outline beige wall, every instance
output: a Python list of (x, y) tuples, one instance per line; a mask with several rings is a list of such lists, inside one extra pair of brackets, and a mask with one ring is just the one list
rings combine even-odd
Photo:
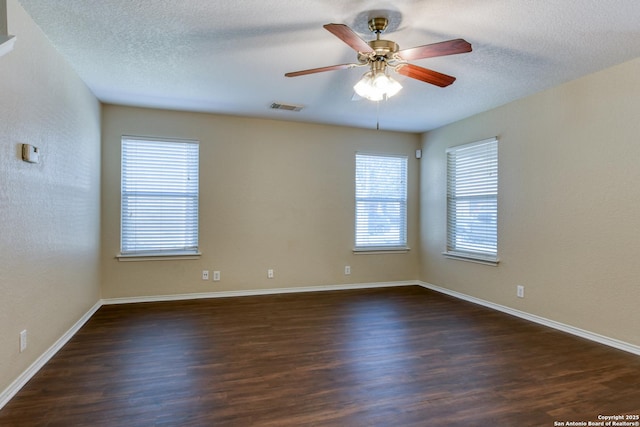
[[(422, 136), (317, 125), (113, 106), (101, 106), (15, 0), (9, 0), (9, 32), (18, 36), (15, 50), (0, 58), (0, 362), (0, 390), (4, 390), (101, 298), (105, 298), (411, 280), (416, 279), (639, 345), (640, 264), (634, 258), (640, 249), (640, 59), (621, 65), (445, 127)], [(202, 256), (199, 260), (120, 262), (114, 258), (119, 249), (120, 139), (122, 134), (200, 139), (201, 143), (201, 183), (200, 232)], [(500, 172), (499, 267), (493, 267), (443, 258), (445, 238), (444, 148), (497, 135), (500, 139)], [(353, 255), (354, 152), (404, 153), (409, 156), (409, 254)], [(42, 149), (42, 163), (34, 165), (20, 161), (19, 144), (28, 142)], [(201, 281), (202, 269), (222, 271), (222, 282)], [(18, 335), (23, 328), (29, 331), (29, 348), (19, 354)], [(514, 297), (517, 284), (527, 287), (524, 300)], [(413, 158), (414, 149), (423, 146), (423, 160)], [(275, 279), (266, 279), (266, 269), (275, 268)], [(343, 275), (344, 265), (352, 266), (352, 276)]]
[[(640, 252), (640, 58), (433, 131), (423, 136), (424, 159), (421, 165), (421, 279), (429, 283), (634, 344), (640, 346), (640, 263), (636, 258)], [(447, 259), (440, 254), (445, 249), (445, 148), (485, 138), (499, 136), (499, 267), (494, 267)], [(525, 286), (525, 299), (516, 299), (516, 287), (520, 284)]]
[[(99, 226), (100, 104), (35, 25), (16, 0), (8, 0), (9, 32), (17, 36), (14, 50), (0, 58), (0, 360), (0, 391), (7, 387), (76, 322), (99, 300)], [(29, 164), (20, 160), (20, 143), (29, 143), (41, 148), (42, 160), (40, 164)], [(19, 354), (19, 334), (24, 328), (28, 330), (28, 349)]]
[[(103, 109), (102, 242), (103, 294), (105, 298), (357, 283), (414, 280), (418, 278), (418, 162), (413, 155), (420, 142), (419, 135), (193, 113), (185, 113), (107, 105)], [(120, 144), (122, 135), (136, 135), (196, 139), (200, 141), (200, 245), (202, 256), (199, 260), (120, 262), (114, 258), (119, 251), (120, 203)], [(356, 151), (405, 154), (409, 156), (409, 245), (414, 249), (407, 254), (357, 255), (352, 254), (354, 235), (354, 156)], [(221, 271), (221, 282), (202, 281), (200, 272), (205, 269)], [(344, 276), (344, 265), (352, 266), (352, 275)], [(275, 279), (267, 279), (268, 268), (275, 269)]]

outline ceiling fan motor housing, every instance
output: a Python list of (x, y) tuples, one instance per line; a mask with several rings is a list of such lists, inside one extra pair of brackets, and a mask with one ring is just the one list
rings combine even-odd
[(388, 57), (392, 54), (398, 52), (399, 48), (398, 44), (392, 41), (386, 40), (381, 40), (373, 40), (368, 43), (375, 52), (377, 56), (383, 56)]
[(371, 60), (376, 61), (388, 60), (392, 59), (392, 55), (397, 52), (398, 52), (399, 48), (398, 44), (392, 41), (386, 40), (377, 39), (367, 42), (374, 51), (374, 53), (358, 53), (358, 58), (359, 62), (363, 63), (367, 63)]

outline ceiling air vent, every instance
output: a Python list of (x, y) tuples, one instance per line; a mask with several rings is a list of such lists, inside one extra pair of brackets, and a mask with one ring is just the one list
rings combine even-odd
[(294, 111), (298, 112), (302, 110), (304, 106), (300, 105), (291, 104), (279, 103), (275, 102), (270, 105), (271, 110), (272, 109), (285, 110), (290, 111)]

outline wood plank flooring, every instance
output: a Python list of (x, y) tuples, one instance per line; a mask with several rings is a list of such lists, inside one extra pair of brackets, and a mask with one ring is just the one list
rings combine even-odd
[(456, 426), (552, 426), (569, 421), (598, 421), (598, 415), (640, 415), (640, 357), (635, 356), (421, 288), (407, 287), (104, 306), (0, 412), (0, 426)]

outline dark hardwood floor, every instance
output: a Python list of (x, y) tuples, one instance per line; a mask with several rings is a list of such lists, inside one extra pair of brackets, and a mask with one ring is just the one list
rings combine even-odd
[(640, 357), (559, 332), (418, 287), (391, 288), (104, 306), (0, 412), (0, 426), (503, 426), (551, 426), (569, 421), (598, 421), (598, 415), (640, 415)]

